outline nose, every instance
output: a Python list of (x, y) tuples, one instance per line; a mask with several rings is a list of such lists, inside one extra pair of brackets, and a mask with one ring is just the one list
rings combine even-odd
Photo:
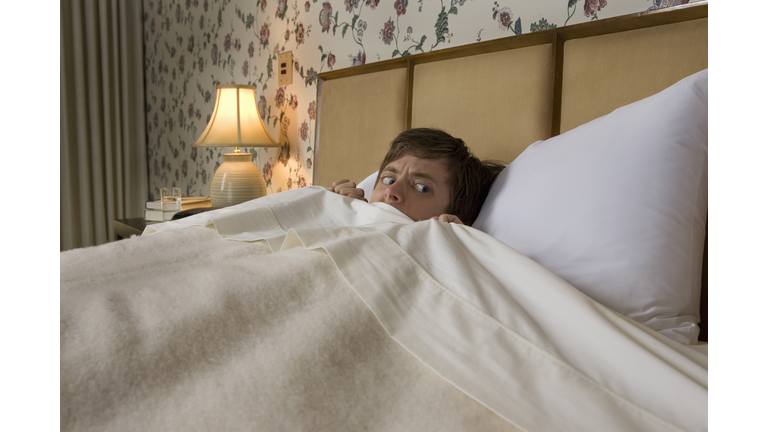
[(387, 187), (384, 192), (385, 197), (385, 201), (389, 204), (400, 203), (403, 201), (405, 196), (403, 188), (404, 180), (398, 179)]

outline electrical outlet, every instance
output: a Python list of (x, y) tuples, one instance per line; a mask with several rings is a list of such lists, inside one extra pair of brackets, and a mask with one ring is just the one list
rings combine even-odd
[(278, 85), (283, 86), (291, 84), (292, 82), (293, 60), (292, 51), (289, 51), (278, 54)]

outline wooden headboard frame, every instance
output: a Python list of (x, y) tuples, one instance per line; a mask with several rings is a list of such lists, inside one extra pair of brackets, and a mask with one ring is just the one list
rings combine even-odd
[[(424, 126), (438, 127), (464, 139), (478, 156), (510, 162), (531, 143), (554, 136), (608, 113), (614, 109), (658, 92), (682, 78), (707, 67), (707, 30), (708, 2), (701, 2), (622, 16), (451, 48), (319, 74), (314, 175), (313, 184), (328, 186), (337, 178), (348, 178), (358, 182), (377, 169), (392, 138), (405, 129)], [(702, 282), (700, 340), (707, 340), (707, 254), (705, 249)], [(618, 56), (627, 62), (620, 74), (612, 69)], [(464, 104), (476, 94), (478, 102), (467, 109), (472, 115), (463, 115)], [(496, 137), (498, 125), (504, 125), (506, 136)]]

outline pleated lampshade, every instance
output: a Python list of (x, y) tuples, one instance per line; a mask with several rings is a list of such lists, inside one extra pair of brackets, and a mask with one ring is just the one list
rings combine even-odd
[(254, 85), (218, 85), (214, 109), (209, 122), (192, 147), (234, 147), (234, 153), (224, 154), (224, 161), (216, 171), (211, 182), (210, 194), (213, 207), (224, 207), (240, 203), (266, 195), (266, 184), (261, 172), (253, 163), (251, 153), (241, 153), (239, 147), (279, 147), (266, 129), (258, 111)]

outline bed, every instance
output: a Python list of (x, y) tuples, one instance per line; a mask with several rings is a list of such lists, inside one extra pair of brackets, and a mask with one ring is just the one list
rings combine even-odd
[[(61, 430), (523, 430), (528, 431), (707, 430), (708, 345), (706, 341), (707, 71), (707, 3), (699, 3), (496, 40), (320, 74), (314, 185), (147, 228), (142, 236), (61, 254)], [(478, 156), (510, 163), (498, 177), (474, 226), (412, 220), (385, 204), (370, 204), (334, 194), (324, 188), (341, 176), (359, 181), (368, 191), (390, 139), (405, 128), (436, 126), (464, 139)]]

